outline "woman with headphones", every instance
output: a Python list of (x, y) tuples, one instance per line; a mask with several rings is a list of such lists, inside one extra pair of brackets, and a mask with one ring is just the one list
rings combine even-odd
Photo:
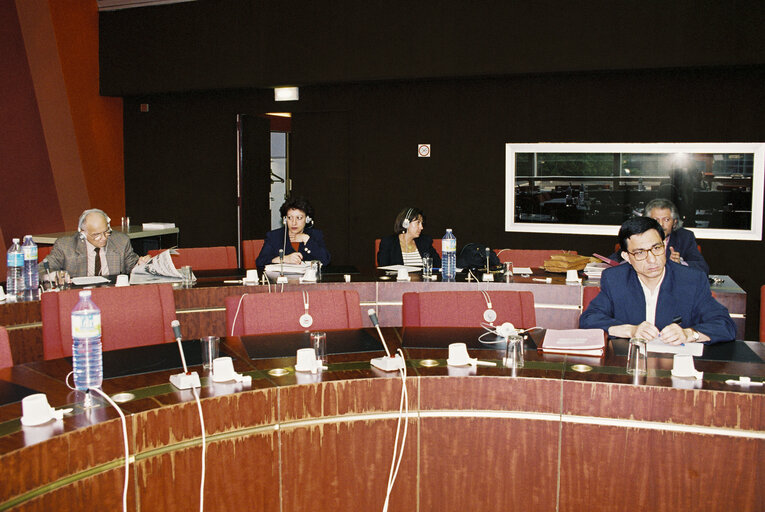
[(377, 256), (378, 266), (401, 264), (413, 266), (422, 266), (422, 257), (429, 254), (433, 260), (433, 267), (441, 267), (441, 260), (437, 252), (432, 245), (433, 239), (426, 235), (422, 235), (425, 221), (424, 212), (418, 208), (404, 208), (397, 216), (394, 223), (394, 234), (382, 238)]
[(279, 208), (282, 219), (283, 227), (270, 231), (266, 235), (264, 244), (256, 260), (256, 266), (263, 267), (270, 263), (280, 263), (279, 250), (284, 249), (284, 262), (290, 264), (298, 264), (303, 261), (318, 260), (325, 266), (330, 262), (330, 254), (325, 245), (322, 232), (312, 227), (314, 211), (310, 203), (302, 198), (290, 198)]

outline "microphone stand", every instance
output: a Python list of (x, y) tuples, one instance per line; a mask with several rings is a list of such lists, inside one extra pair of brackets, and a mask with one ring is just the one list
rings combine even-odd
[(282, 221), (284, 226), (283, 247), (279, 250), (280, 269), (280, 273), (277, 279), (277, 284), (287, 284), (288, 280), (284, 274), (284, 256), (286, 249), (287, 228), (286, 217), (284, 217)]
[(189, 372), (186, 362), (185, 357), (181, 343), (182, 336), (181, 335), (179, 320), (173, 320), (171, 323), (178, 346), (183, 368), (183, 373), (176, 374), (170, 376), (170, 381), (177, 389), (185, 389), (201, 387), (201, 383), (197, 372)]
[(369, 317), (376, 329), (381, 341), (386, 354), (386, 356), (371, 359), (371, 365), (385, 372), (397, 371), (405, 368), (404, 360), (400, 354), (391, 355), (379, 326), (379, 321), (374, 309), (369, 309), (368, 312)]
[(490, 248), (486, 247), (485, 251), (486, 261), (486, 270), (482, 277), (482, 281), (487, 282), (494, 282), (494, 276), (490, 270)]

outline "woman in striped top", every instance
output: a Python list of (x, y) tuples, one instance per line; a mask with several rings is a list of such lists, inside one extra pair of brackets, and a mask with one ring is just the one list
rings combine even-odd
[(397, 216), (394, 223), (394, 234), (382, 238), (377, 256), (378, 266), (401, 264), (416, 266), (422, 266), (422, 257), (429, 254), (433, 260), (433, 267), (441, 267), (441, 258), (433, 247), (433, 239), (422, 233), (425, 221), (424, 212), (418, 208), (411, 207), (402, 209)]

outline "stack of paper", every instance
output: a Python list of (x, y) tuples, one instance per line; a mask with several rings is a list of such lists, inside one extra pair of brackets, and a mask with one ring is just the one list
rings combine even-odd
[(590, 263), (585, 266), (584, 272), (588, 279), (601, 279), (601, 273), (607, 268), (609, 268), (609, 265), (605, 263)]
[(581, 329), (559, 330), (547, 329), (544, 340), (539, 350), (545, 353), (554, 353), (601, 357), (604, 353), (605, 347), (605, 334), (603, 330), (599, 329)]
[(142, 230), (156, 230), (171, 229), (176, 227), (174, 223), (150, 222), (142, 224)]

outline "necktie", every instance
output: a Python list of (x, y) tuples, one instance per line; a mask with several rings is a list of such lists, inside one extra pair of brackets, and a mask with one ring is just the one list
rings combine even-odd
[(94, 248), (95, 254), (94, 276), (99, 276), (101, 273), (101, 267), (100, 250), (99, 246)]

